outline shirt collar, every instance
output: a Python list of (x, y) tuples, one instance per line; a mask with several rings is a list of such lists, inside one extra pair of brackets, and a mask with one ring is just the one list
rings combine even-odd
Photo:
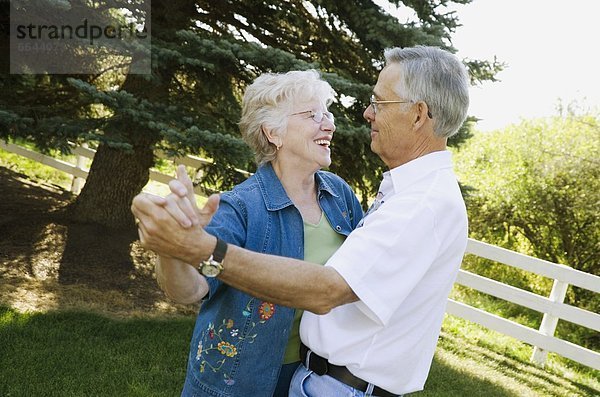
[(452, 168), (452, 154), (447, 150), (443, 150), (430, 153), (408, 162), (392, 169), (384, 173), (384, 179), (387, 173), (392, 180), (393, 190), (396, 193), (413, 184), (433, 172), (443, 169)]
[(334, 197), (338, 197), (338, 194), (336, 193), (332, 187), (324, 177), (322, 172), (318, 171), (315, 175), (315, 179), (319, 193), (323, 192), (323, 191), (328, 193), (332, 196)]
[[(269, 211), (276, 211), (291, 205), (293, 205), (293, 203), (286, 193), (284, 188), (276, 174), (270, 162), (268, 162), (259, 167), (255, 174), (256, 179), (261, 191), (266, 206)], [(326, 192), (335, 197), (338, 196), (330, 185), (325, 179), (319, 171), (315, 175), (315, 180), (319, 193)]]

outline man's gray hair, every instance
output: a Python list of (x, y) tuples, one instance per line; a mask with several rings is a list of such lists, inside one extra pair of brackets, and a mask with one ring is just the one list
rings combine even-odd
[[(255, 160), (258, 165), (274, 160), (277, 155), (276, 147), (268, 141), (262, 128), (275, 131), (279, 134), (286, 134), (288, 117), (293, 112), (295, 104), (316, 100), (327, 107), (334, 101), (335, 93), (330, 85), (322, 79), (316, 70), (307, 70), (305, 71), (294, 71), (278, 74), (265, 73), (258, 77), (246, 90), (242, 102), (242, 114), (239, 124), (242, 137), (255, 153)], [(295, 109), (301, 111), (310, 109)]]
[(433, 116), (434, 132), (438, 137), (449, 137), (457, 133), (466, 118), (469, 105), (469, 76), (465, 67), (456, 56), (447, 51), (436, 47), (418, 46), (409, 48), (391, 48), (384, 52), (386, 64), (400, 64), (402, 75), (398, 85), (393, 89), (402, 98), (415, 102), (424, 100)]

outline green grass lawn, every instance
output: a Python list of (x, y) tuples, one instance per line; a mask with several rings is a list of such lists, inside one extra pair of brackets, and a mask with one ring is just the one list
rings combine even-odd
[[(183, 382), (189, 341), (193, 327), (193, 318), (145, 319), (120, 320), (85, 312), (20, 313), (2, 306), (0, 315), (0, 396), (8, 397), (57, 396), (178, 396)], [(463, 334), (456, 332), (461, 320), (449, 318), (445, 325), (425, 392), (416, 393), (412, 396), (516, 396), (599, 396), (597, 373), (560, 373), (553, 369), (541, 369), (519, 358), (519, 342), (513, 341), (517, 353), (506, 354), (506, 345), (482, 347), (485, 333), (473, 325)]]
[(193, 327), (193, 319), (146, 319), (118, 320), (83, 312), (61, 312), (21, 314), (5, 307), (0, 309), (0, 396), (8, 397), (95, 396), (177, 396), (184, 379), (188, 347)]

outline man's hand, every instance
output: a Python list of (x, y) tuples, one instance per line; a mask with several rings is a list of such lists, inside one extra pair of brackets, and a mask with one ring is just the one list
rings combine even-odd
[[(187, 263), (197, 263), (209, 257), (213, 251), (216, 244), (216, 238), (205, 232), (203, 228), (209, 223), (218, 208), (219, 200), (219, 195), (211, 195), (202, 209), (198, 209), (190, 203), (187, 197), (188, 203), (184, 204), (176, 201), (173, 193), (170, 199), (146, 193), (141, 193), (133, 199), (131, 210), (138, 221), (138, 233), (143, 247), (154, 251), (160, 255), (177, 258)], [(188, 215), (190, 208), (194, 208), (195, 221), (189, 227), (184, 227), (178, 222)], [(180, 220), (173, 216), (171, 212), (180, 213)]]
[(183, 165), (178, 165), (176, 173), (177, 177), (169, 182), (169, 186), (171, 193), (165, 197), (165, 204), (163, 205), (167, 210), (178, 222), (182, 227), (187, 228), (199, 224), (199, 220), (200, 210), (198, 209), (192, 181), (189, 177)]
[(184, 227), (189, 227), (193, 225), (197, 225), (199, 221), (200, 210), (198, 209), (192, 181), (189, 177), (183, 165), (178, 165), (176, 172), (176, 179), (171, 180), (169, 183), (171, 194), (165, 197), (167, 201), (166, 207), (174, 218)]

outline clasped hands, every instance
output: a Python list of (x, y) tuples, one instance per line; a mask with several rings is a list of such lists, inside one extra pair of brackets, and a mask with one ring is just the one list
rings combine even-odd
[(216, 244), (216, 238), (205, 231), (204, 227), (209, 223), (218, 208), (219, 202), (219, 194), (212, 194), (202, 209), (198, 208), (196, 203), (192, 182), (182, 164), (177, 167), (177, 178), (170, 181), (169, 186), (171, 193), (164, 197), (147, 193), (140, 193), (133, 199), (131, 209), (137, 221), (138, 231), (141, 244), (144, 248), (154, 251), (159, 255), (178, 259), (189, 264), (197, 264), (206, 259), (212, 254)]

